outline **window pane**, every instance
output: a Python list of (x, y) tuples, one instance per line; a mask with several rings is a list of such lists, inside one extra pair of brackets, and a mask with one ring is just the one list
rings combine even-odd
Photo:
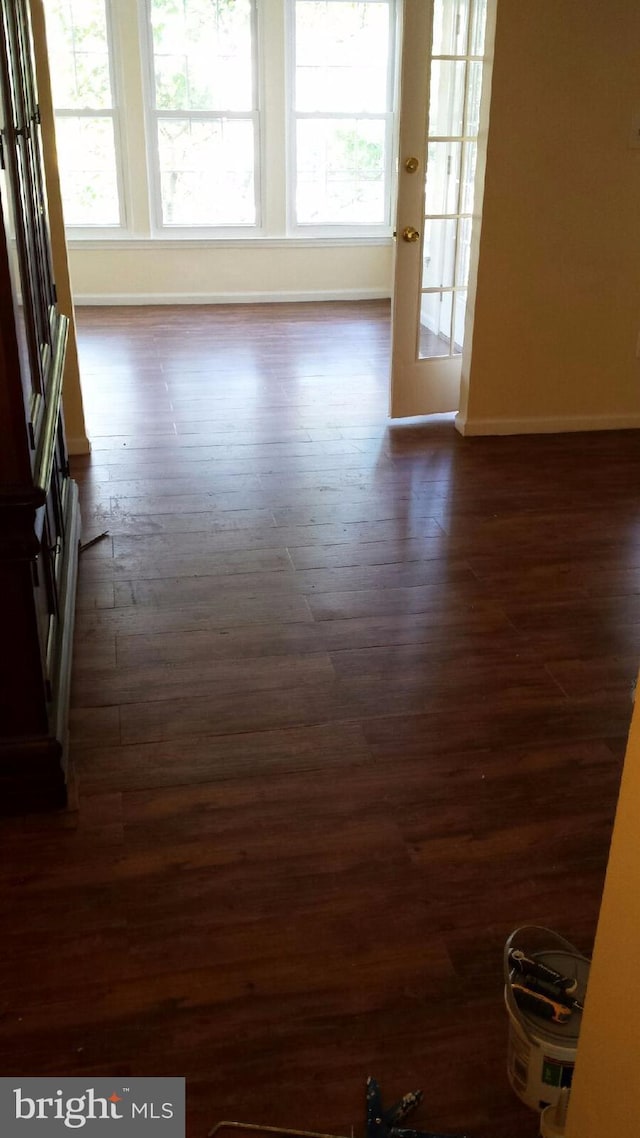
[(154, 63), (155, 79), (156, 105), (159, 109), (171, 109), (184, 110), (188, 105), (187, 90), (188, 86), (187, 71), (187, 58), (183, 55), (156, 55)]
[(433, 15), (432, 55), (466, 55), (469, 5), (470, 0), (435, 0)]
[(159, 109), (227, 111), (250, 111), (254, 108), (253, 84), (251, 0), (165, 0), (151, 0), (156, 105)]
[(381, 224), (385, 222), (385, 120), (333, 120), (315, 119), (298, 121), (297, 134), (297, 222), (302, 223), (337, 224), (344, 223)]
[(64, 213), (66, 225), (120, 225), (113, 122), (110, 116), (97, 118), (68, 116), (56, 116), (56, 132)]
[(432, 61), (431, 73), (429, 117), (429, 136), (458, 136), (462, 134), (464, 99), (464, 92), (466, 63), (462, 61)]
[(200, 120), (159, 118), (158, 134), (163, 222), (169, 225), (234, 225), (255, 224), (254, 159), (254, 124), (248, 120)]
[(340, 2), (334, 0), (296, 0), (296, 110), (301, 111), (332, 111), (378, 113), (388, 110), (389, 4), (382, 2)]
[(461, 142), (429, 142), (428, 149), (426, 183), (425, 211), (427, 215), (438, 214), (449, 214), (457, 212), (458, 192), (460, 173)]
[(110, 76), (105, 0), (46, 0), (47, 31), (53, 99), (55, 108), (103, 110), (113, 106)]

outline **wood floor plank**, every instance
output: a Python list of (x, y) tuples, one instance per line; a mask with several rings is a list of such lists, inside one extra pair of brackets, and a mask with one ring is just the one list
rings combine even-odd
[(302, 595), (292, 596), (284, 594), (263, 596), (259, 594), (236, 595), (232, 606), (227, 599), (214, 594), (202, 603), (189, 603), (177, 585), (175, 591), (176, 607), (134, 607), (98, 610), (94, 608), (78, 614), (77, 636), (94, 637), (98, 631), (108, 634), (128, 633), (133, 634), (145, 634), (153, 632), (232, 628), (255, 624), (271, 624), (278, 620), (284, 624), (311, 621), (312, 617), (306, 598)]
[(269, 509), (281, 516), (280, 511), (292, 510), (295, 518), (313, 518), (311, 523), (304, 521), (295, 524), (312, 524), (314, 518), (331, 522), (348, 520), (367, 521), (397, 517), (435, 517), (443, 502), (432, 497), (414, 504), (406, 491), (398, 495), (392, 487), (378, 489), (365, 483), (331, 487), (297, 488), (294, 479), (271, 493), (264, 487), (256, 485), (244, 489), (222, 488), (211, 481), (207, 489), (198, 480), (190, 477), (183, 480), (181, 487), (172, 482), (163, 492), (158, 485), (153, 489), (133, 495), (123, 494), (122, 488), (144, 490), (140, 483), (101, 483), (89, 497), (94, 503), (129, 513), (147, 513), (154, 514), (185, 512), (260, 510)]
[(89, 673), (79, 673), (74, 681), (73, 698), (75, 707), (96, 707), (139, 703), (150, 698), (154, 701), (167, 701), (184, 697), (191, 699), (234, 693), (239, 700), (243, 697), (252, 698), (255, 693), (299, 686), (330, 683), (334, 678), (334, 669), (327, 654), (318, 652), (313, 654), (268, 656), (251, 660), (244, 659), (202, 660), (192, 664), (158, 663), (128, 669), (118, 665)]
[(295, 569), (302, 570), (324, 568), (343, 568), (347, 567), (386, 564), (400, 565), (412, 561), (421, 562), (443, 558), (446, 552), (446, 539), (441, 536), (430, 538), (397, 540), (381, 540), (360, 542), (353, 540), (336, 544), (327, 544), (297, 547), (290, 546), (290, 557)]
[[(281, 539), (268, 531), (275, 529), (275, 520), (271, 511), (264, 508), (254, 510), (248, 509), (229, 510), (213, 509), (210, 499), (203, 510), (191, 512), (176, 508), (171, 512), (147, 514), (137, 512), (124, 506), (112, 509), (109, 521), (109, 530), (114, 536), (114, 549), (118, 552), (125, 552), (144, 544), (144, 537), (157, 537), (162, 541), (165, 536), (199, 534), (205, 544), (208, 535), (217, 535), (215, 548), (222, 552), (226, 549), (245, 548), (256, 548), (263, 544), (272, 545), (276, 539), (279, 544)], [(240, 535), (235, 538), (220, 536), (224, 534), (232, 535), (244, 530), (250, 530), (249, 536)], [(202, 552), (206, 550), (206, 545), (195, 546)], [(131, 544), (127, 546), (124, 540), (128, 538)], [(190, 547), (187, 540), (184, 547)]]
[[(139, 581), (169, 578), (206, 577), (219, 576), (222, 583), (238, 574), (272, 574), (293, 569), (291, 558), (285, 547), (249, 548), (227, 551), (205, 551), (199, 554), (194, 551), (182, 554), (179, 542), (166, 541), (165, 548), (177, 545), (176, 551), (150, 557), (148, 553), (136, 551), (118, 555), (110, 560), (102, 559), (85, 565), (83, 577), (85, 582), (106, 580), (125, 581), (130, 580)], [(271, 546), (275, 545), (276, 534), (271, 530)]]
[(326, 766), (334, 770), (370, 761), (371, 755), (360, 724), (331, 724), (269, 731), (245, 732), (238, 735), (215, 735), (182, 737), (170, 742), (118, 746), (96, 745), (89, 747), (76, 747), (78, 777), (83, 791), (89, 797), (99, 794), (115, 782), (127, 791), (168, 787), (177, 802), (176, 787), (250, 778), (252, 787), (258, 779), (261, 794), (266, 780), (283, 771), (289, 780), (292, 772), (324, 770)]
[(330, 525), (356, 523), (373, 526), (377, 523), (395, 521), (399, 527), (404, 526), (409, 530), (422, 520), (428, 528), (424, 531), (435, 535), (443, 530), (439, 520), (426, 502), (409, 500), (397, 495), (364, 496), (352, 501), (339, 500), (329, 503), (319, 496), (315, 503), (298, 502), (288, 506), (274, 505), (273, 514), (277, 525), (309, 527), (324, 524)]
[(183, 604), (197, 604), (203, 601), (225, 598), (231, 606), (235, 596), (262, 592), (266, 596), (291, 595), (297, 594), (321, 599), (323, 595), (342, 596), (408, 592), (424, 588), (434, 600), (440, 597), (448, 586), (459, 586), (461, 593), (467, 590), (470, 596), (479, 594), (473, 575), (465, 563), (437, 561), (414, 561), (403, 564), (382, 564), (296, 571), (289, 569), (254, 571), (248, 563), (245, 572), (234, 574), (202, 575), (206, 562), (196, 562), (201, 573), (134, 580), (118, 580), (114, 587), (115, 608), (134, 606), (174, 606), (179, 599)]
[(126, 629), (117, 635), (117, 660), (123, 667), (131, 667), (154, 663), (172, 663), (310, 652), (326, 652), (400, 644), (428, 643), (435, 659), (442, 653), (462, 657), (477, 645), (479, 636), (489, 636), (496, 651), (507, 648), (516, 651), (523, 642), (495, 603), (480, 601), (470, 607), (454, 607), (417, 614), (349, 618), (324, 621), (254, 625), (246, 627), (218, 629), (207, 628), (128, 635)]
[(213, 693), (204, 697), (184, 697), (177, 699), (124, 705), (120, 707), (121, 739), (123, 743), (158, 741), (211, 732), (225, 734), (271, 730), (278, 728), (309, 726), (331, 722), (357, 721), (359, 707), (348, 691), (336, 684), (326, 683), (311, 688), (297, 687), (285, 691), (253, 692), (242, 700), (235, 694)]
[(398, 587), (389, 585), (378, 589), (352, 590), (348, 592), (326, 592), (309, 596), (309, 604), (315, 620), (329, 620), (398, 614), (433, 612), (454, 607), (472, 609), (476, 601), (484, 600), (481, 589), (474, 581), (454, 582), (445, 589), (437, 585)]
[[(220, 553), (277, 546), (296, 551), (294, 563), (295, 568), (319, 568), (337, 564), (352, 549), (359, 552), (361, 557), (379, 547), (383, 553), (389, 552), (384, 546), (396, 547), (401, 554), (416, 552), (427, 559), (446, 553), (448, 541), (432, 518), (419, 519), (410, 524), (397, 521), (332, 524), (277, 526), (269, 511), (255, 514), (250, 511), (240, 511), (236, 513), (155, 515), (131, 518), (131, 527), (137, 531), (132, 534), (115, 532), (111, 522), (114, 555), (141, 554), (149, 559), (169, 553), (191, 554)], [(310, 558), (321, 558), (320, 564), (311, 564)], [(326, 552), (316, 554), (315, 549), (320, 545)], [(412, 559), (401, 556), (397, 560)]]

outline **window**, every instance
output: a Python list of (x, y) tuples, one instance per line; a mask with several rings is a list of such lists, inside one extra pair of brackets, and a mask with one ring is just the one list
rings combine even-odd
[(56, 129), (62, 193), (67, 224), (73, 226), (119, 226), (122, 222), (116, 155), (116, 115), (114, 107), (110, 42), (104, 0), (47, 0), (48, 37), (53, 98), (56, 114)]
[(259, 136), (254, 74), (253, 43), (254, 10), (251, 0), (150, 0), (153, 83), (153, 134), (152, 147), (160, 193), (160, 222), (165, 225), (231, 226), (256, 224), (256, 149)]
[(393, 30), (391, 4), (381, 0), (365, 0), (355, 3), (344, 0), (295, 0), (295, 86), (296, 220), (298, 224), (390, 224), (387, 176), (391, 146), (393, 84)]
[(391, 221), (396, 35), (396, 0), (188, 0), (127, 0), (45, 0), (63, 197), (67, 226), (89, 235), (173, 236), (252, 237), (388, 235)]

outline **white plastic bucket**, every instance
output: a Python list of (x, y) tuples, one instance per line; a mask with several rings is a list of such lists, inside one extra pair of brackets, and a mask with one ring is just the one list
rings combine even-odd
[(573, 996), (580, 1004), (584, 1002), (591, 962), (555, 932), (535, 926), (525, 926), (516, 930), (507, 941), (505, 948), (505, 1002), (509, 1019), (507, 1070), (509, 1081), (516, 1095), (530, 1108), (539, 1111), (557, 1102), (563, 1089), (571, 1086), (582, 1013), (576, 1010), (566, 1024), (557, 1024), (517, 1005), (511, 988), (509, 962), (510, 949), (520, 949), (529, 957), (564, 975), (576, 979), (578, 985)]

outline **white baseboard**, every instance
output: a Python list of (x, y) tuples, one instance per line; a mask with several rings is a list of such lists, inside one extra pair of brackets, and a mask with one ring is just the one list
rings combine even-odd
[(535, 417), (518, 419), (481, 419), (467, 418), (458, 412), (455, 421), (455, 428), (464, 436), (481, 436), (550, 433), (562, 433), (633, 429), (640, 429), (640, 411), (626, 414), (610, 415), (594, 415), (540, 418)]
[(80, 437), (67, 437), (66, 441), (68, 453), (73, 456), (85, 455), (91, 453), (91, 444), (89, 440), (85, 435)]
[(104, 294), (74, 293), (75, 306), (138, 306), (183, 305), (218, 305), (339, 301), (343, 302), (369, 300), (390, 299), (390, 289), (360, 289), (314, 290), (291, 292), (185, 293), (122, 293)]

